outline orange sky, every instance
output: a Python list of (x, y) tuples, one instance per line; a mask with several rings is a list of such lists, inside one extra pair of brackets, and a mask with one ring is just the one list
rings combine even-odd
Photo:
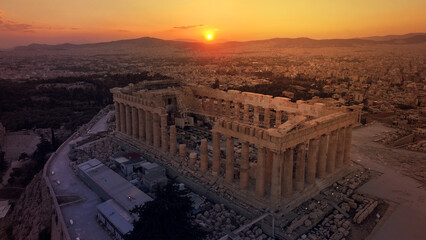
[(182, 0), (71, 0), (0, 0), (0, 48), (6, 48), (18, 45), (33, 43), (56, 43), (71, 42), (76, 43), (106, 41), (147, 36), (169, 39), (187, 39), (204, 42), (204, 35), (206, 31), (213, 33), (216, 41), (248, 40), (263, 39), (278, 37), (344, 38), (407, 33), (414, 32), (426, 32), (426, 1), (420, 0), (289, 0)]

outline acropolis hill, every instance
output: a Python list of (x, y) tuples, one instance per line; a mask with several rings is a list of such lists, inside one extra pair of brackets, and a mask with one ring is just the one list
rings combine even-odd
[(161, 163), (178, 172), (178, 176), (185, 173), (206, 189), (217, 189), (234, 202), (246, 209), (267, 209), (280, 210), (285, 213), (350, 172), (350, 155), (352, 127), (359, 122), (360, 111), (354, 107), (336, 107), (333, 103), (317, 99), (293, 102), (289, 99), (233, 90), (223, 91), (202, 86), (183, 85), (173, 80), (161, 80), (157, 81), (145, 81), (122, 88), (112, 88), (116, 118), (116, 127), (115, 136), (123, 142), (133, 146), (143, 152), (149, 152)]

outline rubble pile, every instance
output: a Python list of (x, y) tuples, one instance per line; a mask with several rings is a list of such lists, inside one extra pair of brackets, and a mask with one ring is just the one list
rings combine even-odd
[(109, 138), (104, 138), (94, 142), (83, 148), (83, 152), (84, 151), (92, 158), (96, 158), (102, 162), (105, 163), (109, 161), (109, 157), (115, 153), (121, 151), (122, 151), (121, 147), (115, 143)]
[(415, 151), (422, 152), (426, 153), (426, 140), (421, 140), (421, 141), (413, 143), (408, 144), (406, 148), (409, 150)]
[[(87, 123), (82, 125), (74, 134), (74, 139), (75, 139), (86, 134), (97, 122), (111, 111), (114, 110), (114, 106), (112, 105), (108, 105), (102, 109)], [(107, 120), (108, 126), (108, 130), (109, 130), (111, 125), (112, 125), (111, 121), (113, 120), (109, 119)]]
[(361, 224), (374, 210), (379, 205), (377, 201), (361, 194), (355, 193), (356, 188), (366, 181), (370, 175), (369, 171), (359, 170), (338, 181), (328, 188), (323, 191), (316, 197), (304, 203), (298, 208), (287, 214), (289, 216), (296, 216), (291, 220), (285, 220), (281, 221), (281, 226), (288, 238), (299, 239), (308, 239), (312, 240), (321, 239), (328, 239), (337, 240), (346, 239), (350, 234), (353, 224)]
[(73, 165), (77, 165), (81, 163), (85, 162), (91, 159), (91, 157), (84, 151), (80, 149), (73, 149), (69, 152), (68, 156), (71, 161), (72, 163), (73, 161)]
[(398, 130), (390, 132), (391, 131), (387, 131), (383, 133), (375, 135), (375, 137), (380, 137), (374, 142), (378, 142), (386, 145), (390, 144), (395, 141), (401, 138), (410, 134), (410, 132), (406, 130), (398, 129)]
[[(231, 232), (250, 221), (244, 217), (238, 214), (235, 211), (227, 209), (223, 204), (215, 204), (215, 205), (208, 203), (206, 210), (202, 213), (197, 214), (194, 220), (195, 224), (200, 226), (209, 233), (206, 239), (219, 239), (225, 235), (224, 231)], [(260, 227), (254, 225), (239, 233), (240, 238), (243, 240), (260, 240), (273, 239), (264, 233)]]

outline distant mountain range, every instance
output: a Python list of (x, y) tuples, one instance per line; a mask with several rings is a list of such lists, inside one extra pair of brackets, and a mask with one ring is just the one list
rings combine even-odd
[(377, 41), (382, 41), (397, 40), (406, 39), (417, 36), (422, 36), (426, 35), (426, 33), (407, 33), (409, 34), (398, 35), (394, 35), (378, 36), (374, 36), (362, 38), (363, 39)]
[(244, 48), (253, 49), (298, 48), (341, 47), (363, 46), (388, 45), (419, 44), (426, 43), (426, 33), (409, 33), (411, 34), (400, 35), (378, 36), (362, 38), (344, 39), (324, 39), (318, 40), (307, 38), (276, 38), (264, 40), (248, 41), (234, 41), (222, 43), (208, 43), (171, 40), (165, 40), (148, 37), (144, 37), (136, 39), (121, 40), (117, 41), (86, 44), (72, 44), (68, 43), (56, 45), (37, 44), (33, 44), (26, 46), (15, 47), (12, 52), (37, 52), (41, 51), (46, 52), (57, 51), (67, 53), (99, 54), (100, 53), (105, 54), (136, 53), (141, 52), (145, 53), (154, 52), (156, 53), (179, 52), (190, 50), (208, 50)]

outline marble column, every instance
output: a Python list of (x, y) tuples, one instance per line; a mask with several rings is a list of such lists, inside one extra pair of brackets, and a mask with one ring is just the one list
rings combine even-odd
[(168, 138), (167, 121), (167, 114), (163, 114), (162, 116), (161, 114), (161, 147), (162, 151), (167, 152), (169, 146), (168, 143)]
[(177, 126), (174, 125), (170, 126), (170, 154), (173, 156), (175, 156), (177, 150), (177, 146), (176, 131), (176, 127)]
[(337, 138), (338, 138), (337, 133), (337, 131), (333, 131), (330, 136), (329, 138), (328, 147), (327, 158), (326, 167), (326, 171), (327, 173), (331, 173), (334, 172), (335, 168), (336, 158)]
[(191, 152), (189, 155), (189, 166), (191, 167), (195, 167), (196, 160), (197, 158), (197, 153), (195, 152)]
[(305, 144), (303, 143), (301, 144), (299, 144), (296, 148), (297, 153), (296, 156), (296, 163), (295, 178), (294, 187), (296, 191), (300, 191), (304, 189), (305, 177)]
[(244, 113), (243, 120), (247, 122), (249, 121), (249, 116), (250, 118), (249, 113), (249, 106), (248, 104), (244, 104)]
[(285, 153), (284, 154), (283, 173), (283, 196), (287, 198), (291, 196), (292, 195), (293, 185), (293, 156), (294, 150), (292, 149), (287, 149)]
[(264, 124), (266, 128), (270, 128), (270, 110), (269, 108), (265, 108), (264, 115)]
[(184, 160), (186, 157), (186, 144), (180, 144), (179, 147), (179, 155), (181, 160)]
[(120, 132), (125, 133), (126, 133), (126, 120), (125, 105), (121, 103), (119, 104), (120, 106)]
[(258, 106), (254, 106), (254, 112), (253, 121), (255, 125), (259, 124), (260, 120), (259, 121), (260, 111), (260, 107)]
[(206, 108), (206, 97), (202, 97), (202, 101), (201, 99), (202, 103), (202, 107), (203, 111), (204, 111), (208, 110)]
[(215, 105), (215, 100), (213, 99), (209, 99), (210, 110), (210, 114), (214, 117), (216, 116)]
[(343, 165), (344, 154), (345, 142), (345, 130), (346, 129), (342, 128), (338, 130), (338, 139), (337, 143), (336, 160), (336, 168), (341, 168)]
[(120, 130), (121, 125), (120, 124), (120, 104), (118, 102), (114, 102), (115, 114), (115, 126), (116, 126), (115, 130), (119, 132)]
[(273, 153), (270, 149), (266, 149), (265, 160), (265, 185), (269, 187), (271, 184), (272, 171), (273, 159)]
[(151, 145), (152, 145), (153, 128), (152, 113), (150, 111), (146, 111), (145, 113), (146, 125), (146, 142)]
[(228, 183), (232, 183), (234, 178), (234, 141), (233, 137), (229, 136), (227, 137), (226, 148), (226, 166), (225, 181)]
[(153, 146), (157, 148), (161, 147), (160, 146), (160, 122), (159, 115), (155, 113), (153, 115)]
[(322, 178), (325, 176), (326, 170), (326, 164), (328, 148), (328, 140), (329, 136), (327, 135), (322, 135), (320, 138), (318, 153), (318, 159), (317, 170), (317, 174), (316, 174), (318, 178)]
[(240, 167), (240, 188), (243, 189), (247, 189), (249, 181), (249, 172), (248, 174), (249, 168), (249, 142), (242, 142), (241, 160)]
[(217, 108), (217, 114), (218, 116), (222, 116), (223, 109), (222, 100), (220, 99), (217, 100), (217, 106), (216, 104)]
[(344, 151), (344, 157), (343, 161), (345, 165), (350, 163), (350, 155), (351, 149), (352, 131), (352, 126), (348, 126), (347, 125), (345, 134)]
[(136, 108), (132, 108), (132, 136), (137, 139), (138, 137), (139, 131), (138, 127), (139, 125), (138, 116), (138, 112)]
[(283, 154), (278, 152), (273, 152), (272, 176), (271, 187), (271, 198), (272, 202), (277, 203), (279, 203), (281, 198), (282, 192), (282, 180), (283, 160)]
[(227, 117), (231, 117), (231, 101), (227, 100), (225, 102), (225, 113)]
[(240, 120), (240, 103), (236, 102), (234, 102), (234, 117), (236, 120)]
[(275, 124), (277, 127), (281, 125), (282, 121), (282, 111), (278, 110), (276, 112), (276, 119)]
[(139, 139), (144, 140), (145, 140), (145, 128), (146, 130), (145, 122), (145, 118), (144, 111), (142, 109), (138, 109), (138, 116), (139, 124), (138, 128), (139, 130)]
[(127, 105), (126, 108), (126, 134), (129, 136), (133, 135), (132, 134), (132, 120), (131, 111), (131, 107)]
[(264, 195), (265, 193), (265, 148), (263, 147), (258, 147), (257, 167), (256, 172), (256, 195), (260, 197)]
[(319, 140), (317, 139), (311, 139), (309, 143), (308, 156), (307, 164), (306, 169), (306, 183), (311, 184), (315, 182), (316, 172), (317, 167), (317, 163), (319, 144)]
[(219, 174), (220, 168), (220, 133), (216, 132), (213, 132), (212, 135), (213, 152), (212, 171), (212, 175), (216, 176)]
[(208, 168), (208, 150), (207, 139), (203, 139), (201, 140), (200, 151), (200, 168), (202, 172), (206, 172)]

